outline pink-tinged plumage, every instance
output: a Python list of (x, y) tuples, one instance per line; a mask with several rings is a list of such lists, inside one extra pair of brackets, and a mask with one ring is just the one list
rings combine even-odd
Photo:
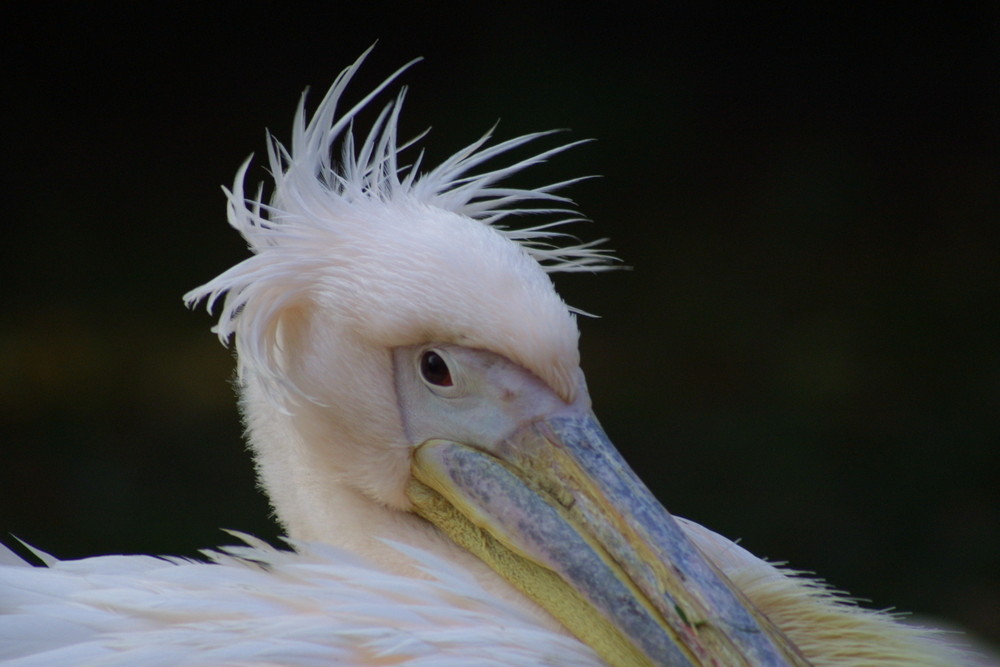
[(468, 573), (453, 568), (430, 553), (395, 544), (430, 574), (424, 579), (392, 574), (331, 545), (291, 543), (297, 551), (277, 550), (247, 535), (234, 534), (244, 545), (203, 552), (212, 564), (148, 556), (107, 556), (64, 562), (45, 556), (46, 569), (14, 564), (15, 555), (6, 553), (8, 566), (0, 566), (3, 610), (16, 608), (19, 613), (0, 616), (0, 663), (9, 665), (317, 665), (346, 664), (467, 665), (470, 657), (490, 648), (475, 664), (494, 665), (531, 664), (573, 665), (602, 664), (590, 649), (573, 638), (540, 628), (535, 618), (487, 593)]

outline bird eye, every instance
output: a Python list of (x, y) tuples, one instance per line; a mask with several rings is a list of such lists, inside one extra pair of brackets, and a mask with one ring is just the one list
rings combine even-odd
[(453, 385), (453, 381), (448, 366), (440, 354), (433, 350), (428, 350), (423, 353), (420, 362), (420, 368), (421, 374), (425, 381), (433, 385), (444, 387), (449, 387)]

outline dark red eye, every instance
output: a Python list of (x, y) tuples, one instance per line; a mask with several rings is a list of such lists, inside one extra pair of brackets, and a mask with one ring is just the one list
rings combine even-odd
[(421, 374), (426, 381), (431, 384), (444, 387), (453, 386), (453, 381), (448, 366), (442, 357), (436, 351), (429, 350), (424, 352), (421, 358), (420, 366)]

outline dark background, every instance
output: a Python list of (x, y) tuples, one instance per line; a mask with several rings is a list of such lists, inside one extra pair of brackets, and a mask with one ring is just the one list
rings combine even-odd
[(2, 286), (0, 321), (0, 528), (64, 558), (120, 551), (189, 554), (226, 540), (219, 526), (274, 536), (264, 499), (255, 489), (229, 382), (233, 360), (209, 332), (210, 317), (185, 311), (179, 296), (245, 257), (243, 242), (225, 224), (222, 193), (245, 156), (264, 150), (264, 127), (286, 138), (299, 93), (312, 85), (315, 99), (364, 48), (380, 40), (352, 92), (359, 95), (412, 56), (426, 57), (403, 78), (410, 86), (403, 135), (434, 127), (426, 143), (433, 162), (471, 141), (498, 119), (501, 139), (536, 129), (571, 128), (564, 137), (597, 139), (531, 174), (531, 184), (602, 173), (569, 191), (595, 223), (576, 230), (586, 240), (606, 235), (632, 271), (556, 278), (568, 302), (602, 317), (581, 321), (583, 357), (598, 415), (617, 444), (670, 510), (709, 525), (763, 556), (788, 561), (874, 603), (950, 619), (995, 640), (1000, 636), (1000, 491), (996, 451), (1000, 441), (1000, 205), (998, 57), (1000, 11), (996, 3), (945, 8), (894, 4), (894, 11), (816, 3), (813, 9), (752, 10), (720, 2), (667, 6), (662, 17), (619, 2), (598, 10), (579, 5), (366, 3), (366, 9), (252, 2), (138, 10), (127, 4), (5, 8), (2, 54)]

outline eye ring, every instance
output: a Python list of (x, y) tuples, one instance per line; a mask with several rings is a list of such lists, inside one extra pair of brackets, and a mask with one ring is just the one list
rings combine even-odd
[(421, 354), (419, 367), (421, 376), (428, 384), (438, 387), (448, 388), (454, 386), (454, 381), (447, 363), (439, 352), (433, 349), (428, 349)]

